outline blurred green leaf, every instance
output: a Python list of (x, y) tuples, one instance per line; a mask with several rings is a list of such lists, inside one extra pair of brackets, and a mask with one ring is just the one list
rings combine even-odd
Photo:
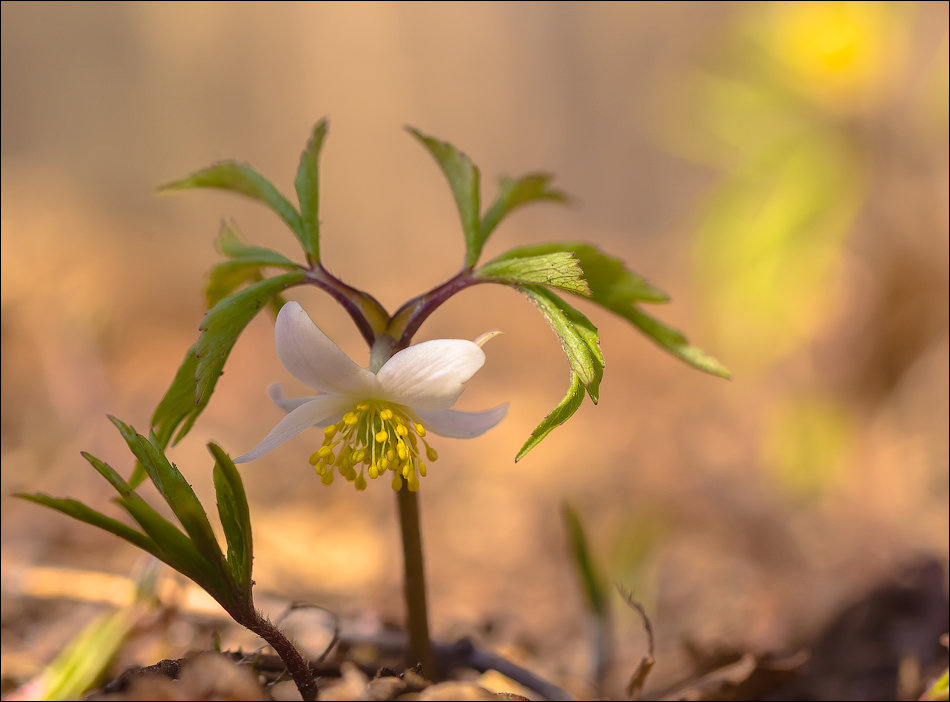
[(410, 126), (406, 129), (423, 144), (438, 163), (449, 183), (460, 215), (466, 245), (465, 264), (469, 268), (476, 264), (481, 252), (483, 241), (480, 231), (480, 212), (479, 171), (468, 156), (450, 144), (425, 135)]
[(925, 693), (919, 699), (930, 702), (950, 700), (950, 669), (946, 669), (943, 673)]
[(309, 263), (317, 263), (320, 259), (319, 240), (319, 155), (328, 127), (325, 117), (316, 124), (306, 147), (302, 153), (295, 181), (295, 186), (300, 206), (301, 226), (302, 224), (301, 240)]
[(577, 410), (583, 402), (584, 392), (582, 383), (577, 374), (572, 372), (570, 388), (565, 396), (560, 402), (533, 431), (530, 437), (521, 448), (515, 458), (515, 463), (525, 456), (528, 452), (542, 441), (553, 429), (567, 421)]
[(309, 241), (300, 215), (290, 202), (280, 193), (274, 185), (249, 165), (230, 161), (224, 161), (201, 170), (183, 179), (160, 186), (159, 191), (185, 190), (196, 188), (216, 188), (244, 195), (266, 205), (280, 216), (308, 252)]
[(603, 374), (604, 360), (599, 347), (599, 337), (596, 329), (586, 317), (553, 293), (538, 285), (521, 285), (517, 288), (530, 299), (543, 313), (558, 336), (573, 371), (585, 386), (592, 401), (596, 404), (599, 396), (599, 385)]
[(209, 443), (208, 448), (214, 457), (216, 462), (213, 470), (213, 477), (219, 514), (224, 531), (228, 547), (227, 561), (235, 580), (246, 595), (250, 596), (252, 579), (253, 545), (249, 509), (243, 484), (239, 473), (229, 456), (217, 444)]
[(565, 290), (580, 295), (590, 295), (590, 290), (583, 277), (583, 271), (577, 261), (570, 252), (555, 252), (536, 256), (514, 257), (494, 260), (480, 267), (476, 272), (477, 277), (494, 282), (508, 284), (524, 283), (529, 284), (540, 284)]
[(568, 537), (570, 552), (586, 598), (588, 608), (593, 615), (602, 620), (606, 620), (608, 613), (608, 589), (603, 579), (594, 564), (590, 553), (586, 536), (578, 512), (569, 504), (565, 502), (562, 506), (562, 516)]
[(265, 279), (222, 300), (207, 312), (200, 326), (201, 333), (195, 347), (197, 362), (195, 378), (197, 388), (196, 403), (202, 410), (209, 400), (225, 362), (237, 338), (250, 321), (274, 295), (305, 280), (305, 273), (301, 270)]
[(553, 176), (549, 174), (533, 173), (514, 179), (505, 176), (500, 179), (498, 195), (481, 220), (479, 250), (480, 250), (498, 225), (510, 212), (519, 207), (530, 203), (544, 200), (560, 202), (567, 202), (567, 197), (563, 192), (547, 188)]

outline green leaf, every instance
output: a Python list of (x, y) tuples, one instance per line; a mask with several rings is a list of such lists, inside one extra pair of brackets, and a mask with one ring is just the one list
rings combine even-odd
[(641, 332), (649, 337), (662, 348), (681, 360), (698, 369), (728, 380), (731, 376), (730, 371), (716, 359), (695, 346), (690, 345), (686, 337), (679, 331), (667, 325), (635, 308), (630, 308), (623, 316), (634, 324)]
[(197, 362), (195, 378), (197, 389), (195, 411), (200, 412), (208, 402), (228, 356), (239, 335), (250, 321), (273, 296), (292, 286), (302, 283), (305, 279), (305, 272), (301, 270), (265, 279), (218, 302), (205, 316), (200, 326), (201, 333), (195, 347)]
[(223, 222), (218, 240), (218, 248), (231, 259), (217, 265), (211, 270), (206, 288), (207, 305), (209, 309), (245, 283), (263, 280), (262, 269), (266, 267), (277, 267), (292, 270), (302, 268), (278, 252), (262, 247), (250, 246), (245, 243), (233, 225)]
[(314, 264), (320, 260), (319, 245), (319, 155), (328, 127), (325, 117), (315, 125), (310, 139), (301, 156), (295, 183), (295, 187), (299, 201), (302, 227), (301, 240), (309, 262)]
[(469, 157), (450, 144), (425, 135), (411, 127), (406, 127), (408, 131), (424, 145), (438, 163), (450, 185), (460, 216), (466, 244), (465, 263), (466, 267), (471, 267), (476, 264), (481, 252), (483, 241), (480, 231), (480, 213), (479, 172)]
[(508, 284), (540, 284), (561, 289), (580, 295), (589, 296), (591, 291), (583, 277), (583, 271), (577, 260), (568, 252), (555, 252), (536, 256), (514, 257), (494, 260), (480, 267), (476, 272), (477, 277), (494, 282)]
[(129, 542), (143, 550), (161, 559), (162, 551), (150, 537), (125, 524), (107, 516), (76, 500), (70, 499), (55, 498), (41, 493), (29, 494), (18, 493), (13, 496), (51, 508), (76, 519), (105, 530)]
[(533, 173), (515, 179), (504, 177), (500, 178), (499, 192), (492, 204), (481, 219), (480, 236), (480, 249), (485, 243), (491, 234), (501, 221), (505, 217), (513, 210), (529, 203), (544, 200), (562, 202), (566, 202), (568, 198), (563, 192), (547, 188), (553, 176), (549, 174), (539, 173)]
[(535, 245), (515, 248), (499, 256), (495, 261), (563, 252), (572, 254), (578, 261), (588, 284), (592, 301), (619, 314), (635, 302), (665, 303), (669, 301), (669, 296), (649, 283), (640, 275), (627, 269), (622, 260), (605, 254), (593, 245), (574, 242)]
[(530, 299), (541, 310), (558, 336), (572, 370), (584, 385), (592, 401), (596, 404), (599, 396), (599, 385), (603, 375), (604, 359), (599, 347), (599, 338), (596, 328), (583, 314), (569, 305), (554, 293), (538, 285), (521, 285), (517, 288)]
[(553, 429), (567, 421), (577, 410), (583, 401), (584, 393), (582, 382), (576, 373), (572, 372), (570, 389), (561, 401), (534, 430), (529, 438), (521, 448), (515, 458), (515, 463), (525, 456), (528, 452), (542, 441)]
[(223, 591), (220, 576), (201, 556), (190, 539), (176, 527), (157, 512), (128, 485), (112, 467), (90, 454), (83, 452), (82, 456), (105, 478), (110, 482), (120, 495), (118, 502), (142, 528), (160, 550), (158, 557), (176, 570), (184, 574), (213, 594), (217, 591)]
[(209, 443), (208, 448), (214, 457), (216, 462), (213, 471), (213, 478), (216, 492), (218, 509), (228, 548), (227, 561), (235, 581), (239, 584), (242, 593), (249, 601), (252, 581), (253, 545), (249, 509), (241, 477), (230, 457), (217, 444)]
[(627, 269), (621, 260), (603, 253), (592, 245), (576, 243), (554, 243), (515, 248), (496, 258), (492, 263), (526, 257), (549, 254), (560, 251), (573, 253), (580, 265), (590, 289), (590, 300), (630, 322), (640, 331), (669, 353), (699, 370), (724, 378), (731, 377), (729, 371), (716, 359), (690, 344), (682, 333), (646, 314), (639, 308), (638, 303), (663, 303), (669, 301), (669, 297), (662, 291), (648, 283), (643, 277)]
[[(180, 441), (189, 430), (203, 409), (203, 405), (196, 404), (196, 380), (198, 365), (198, 359), (196, 355), (196, 344), (189, 348), (171, 384), (153, 414), (151, 425), (161, 446), (167, 447), (178, 426), (182, 425), (175, 442)], [(141, 481), (129, 481), (136, 485)]]
[(223, 556), (205, 511), (190, 485), (174, 464), (170, 463), (157, 444), (157, 438), (151, 441), (117, 418), (109, 417), (110, 421), (116, 426), (132, 452), (147, 471), (149, 476), (180, 522), (200, 555), (214, 568), (223, 574), (225, 570)]
[(570, 504), (562, 503), (562, 515), (568, 536), (571, 553), (587, 600), (588, 607), (592, 614), (602, 621), (606, 621), (608, 614), (608, 590), (603, 579), (593, 563), (585, 533), (578, 513)]
[(201, 170), (183, 179), (166, 184), (159, 188), (160, 192), (198, 188), (217, 188), (240, 194), (263, 203), (280, 216), (308, 252), (308, 238), (305, 232), (301, 216), (289, 201), (278, 191), (276, 187), (249, 165), (230, 161), (224, 161)]

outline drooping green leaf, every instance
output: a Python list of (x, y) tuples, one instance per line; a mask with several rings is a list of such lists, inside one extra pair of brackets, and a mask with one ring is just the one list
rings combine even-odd
[(438, 163), (449, 183), (460, 215), (466, 246), (465, 265), (470, 267), (476, 264), (481, 252), (483, 241), (480, 231), (480, 214), (479, 171), (468, 156), (450, 144), (425, 135), (411, 127), (406, 127), (408, 131), (424, 145)]
[(599, 397), (599, 385), (603, 375), (604, 359), (599, 347), (599, 338), (596, 328), (583, 314), (569, 305), (554, 293), (538, 285), (522, 285), (517, 288), (530, 299), (541, 310), (556, 333), (573, 371), (585, 386), (592, 401), (596, 404)]
[(727, 379), (731, 377), (730, 371), (716, 359), (695, 346), (690, 345), (687, 339), (682, 333), (635, 308), (631, 308), (623, 316), (633, 323), (638, 329), (661, 347), (679, 359), (700, 370)]
[(320, 260), (319, 243), (319, 156), (328, 127), (325, 117), (316, 124), (306, 147), (301, 156), (295, 183), (300, 209), (302, 229), (302, 243), (309, 262), (314, 264)]
[(216, 460), (213, 475), (219, 514), (226, 538), (228, 548), (227, 561), (234, 579), (240, 585), (243, 595), (250, 597), (252, 579), (253, 547), (249, 509), (241, 477), (230, 457), (217, 444), (209, 443), (208, 448)]
[(554, 176), (549, 174), (539, 173), (533, 173), (514, 179), (507, 177), (501, 177), (498, 194), (492, 204), (481, 219), (480, 236), (480, 247), (483, 247), (485, 243), (498, 225), (510, 212), (519, 207), (530, 203), (544, 200), (560, 202), (566, 202), (568, 198), (563, 192), (547, 187)]
[(222, 300), (207, 312), (200, 326), (201, 333), (195, 347), (197, 361), (195, 379), (197, 388), (196, 399), (198, 411), (206, 405), (231, 350), (237, 338), (250, 321), (274, 295), (305, 280), (305, 272), (301, 270), (265, 279)]
[(151, 440), (139, 434), (130, 426), (115, 417), (109, 417), (110, 421), (116, 426), (131, 451), (146, 470), (150, 478), (166, 501), (192, 541), (195, 547), (208, 564), (223, 573), (225, 569), (221, 551), (205, 511), (190, 485), (175, 465), (169, 462), (157, 444), (157, 438)]
[(570, 388), (565, 396), (560, 402), (533, 431), (530, 437), (521, 448), (515, 458), (515, 463), (525, 456), (528, 452), (542, 441), (553, 429), (567, 421), (577, 410), (582, 403), (584, 395), (583, 385), (577, 374), (572, 372)]
[(568, 252), (555, 252), (533, 256), (496, 259), (480, 267), (475, 273), (478, 278), (506, 284), (540, 284), (561, 289), (580, 295), (588, 296), (590, 291), (578, 261)]
[(281, 254), (265, 247), (254, 246), (247, 244), (233, 223), (222, 222), (216, 244), (218, 249), (227, 257), (235, 260), (253, 262), (263, 266), (272, 266), (292, 269), (301, 267)]
[(507, 251), (492, 262), (518, 258), (564, 252), (572, 254), (579, 263), (589, 287), (591, 301), (619, 314), (628, 307), (636, 302), (665, 303), (669, 301), (669, 296), (661, 290), (653, 286), (637, 273), (629, 270), (621, 259), (605, 254), (593, 245), (575, 242), (552, 243), (519, 247)]
[(306, 252), (308, 244), (301, 217), (295, 208), (277, 189), (274, 185), (249, 165), (230, 161), (223, 161), (201, 170), (183, 179), (166, 184), (159, 188), (160, 192), (198, 188), (216, 188), (244, 195), (266, 205), (280, 216), (304, 247)]
[(621, 260), (603, 253), (593, 246), (579, 243), (554, 243), (515, 248), (496, 258), (491, 263), (531, 256), (544, 255), (560, 251), (573, 253), (580, 265), (590, 289), (590, 300), (629, 321), (640, 331), (666, 351), (697, 369), (724, 378), (731, 377), (729, 371), (716, 359), (690, 344), (682, 333), (646, 314), (639, 308), (638, 303), (666, 303), (670, 298), (662, 291), (652, 285), (639, 275), (627, 269)]
[(105, 530), (129, 542), (143, 550), (161, 559), (162, 555), (161, 550), (150, 537), (125, 524), (107, 516), (95, 510), (76, 500), (71, 499), (55, 498), (41, 493), (27, 494), (19, 493), (14, 496), (51, 508), (76, 519)]

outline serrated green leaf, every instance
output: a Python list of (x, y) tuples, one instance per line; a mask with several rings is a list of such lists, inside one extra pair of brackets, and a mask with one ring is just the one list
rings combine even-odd
[[(200, 326), (201, 333), (195, 347), (197, 361), (195, 377), (196, 387), (196, 406), (192, 411), (196, 417), (208, 402), (228, 356), (239, 335), (250, 321), (273, 296), (292, 286), (302, 283), (305, 279), (305, 274), (302, 270), (265, 279), (218, 302), (205, 316)], [(179, 431), (178, 440), (183, 435)]]
[(540, 284), (561, 289), (580, 295), (589, 296), (590, 290), (583, 276), (583, 271), (577, 261), (570, 252), (555, 252), (553, 253), (522, 257), (510, 257), (502, 259), (496, 259), (480, 267), (475, 273), (478, 278), (504, 284)]
[(599, 397), (599, 385), (603, 375), (604, 359), (599, 347), (599, 338), (596, 328), (583, 314), (569, 305), (554, 293), (538, 285), (522, 285), (516, 287), (525, 295), (542, 311), (556, 333), (573, 371), (585, 386), (592, 401), (596, 404)]
[(52, 497), (41, 493), (27, 494), (19, 493), (14, 496), (51, 508), (76, 519), (109, 532), (129, 542), (143, 550), (161, 559), (162, 551), (149, 536), (95, 510), (76, 500)]
[(151, 440), (139, 434), (130, 426), (115, 417), (109, 417), (110, 421), (116, 426), (131, 451), (146, 470), (149, 476), (183, 527), (200, 555), (206, 560), (209, 565), (223, 574), (225, 570), (223, 556), (205, 511), (190, 485), (175, 465), (169, 462), (157, 444), (157, 437)]
[(584, 396), (583, 384), (577, 374), (572, 372), (570, 388), (565, 396), (560, 402), (533, 431), (530, 437), (521, 448), (515, 458), (515, 463), (525, 456), (528, 452), (542, 441), (553, 429), (567, 421), (577, 410), (582, 403)]
[(642, 276), (628, 269), (622, 260), (605, 254), (593, 245), (575, 242), (559, 242), (513, 248), (500, 256), (494, 261), (564, 252), (572, 254), (579, 263), (589, 287), (591, 301), (619, 314), (623, 310), (636, 302), (665, 303), (669, 301), (669, 295), (647, 282)]
[(252, 580), (253, 544), (249, 509), (241, 477), (230, 457), (217, 444), (209, 443), (208, 448), (216, 460), (213, 477), (216, 493), (218, 510), (228, 546), (227, 562), (234, 578), (246, 597), (250, 597)]
[(483, 246), (503, 218), (515, 209), (530, 203), (544, 200), (562, 202), (567, 202), (567, 197), (563, 192), (547, 188), (553, 176), (549, 174), (533, 173), (514, 179), (505, 176), (500, 179), (499, 191), (495, 199), (481, 220), (480, 233), (480, 248)]
[(573, 253), (582, 268), (591, 293), (589, 300), (629, 321), (640, 331), (669, 353), (699, 370), (724, 378), (732, 377), (727, 368), (716, 359), (690, 344), (682, 333), (646, 314), (638, 307), (638, 303), (666, 303), (670, 298), (662, 291), (650, 284), (641, 276), (627, 269), (620, 259), (604, 254), (595, 247), (587, 244), (571, 243), (553, 243), (512, 249), (493, 261), (500, 261), (547, 254), (560, 251)]
[(277, 189), (274, 185), (249, 165), (230, 161), (224, 161), (198, 171), (187, 177), (164, 185), (159, 188), (160, 192), (198, 188), (216, 188), (244, 195), (266, 205), (280, 216), (307, 251), (307, 239), (301, 217), (295, 208)]
[(314, 263), (320, 261), (319, 242), (319, 155), (328, 127), (325, 117), (316, 124), (306, 147), (302, 153), (295, 181), (295, 187), (299, 201), (302, 229), (302, 243), (309, 262)]
[(479, 171), (468, 156), (450, 144), (425, 135), (410, 126), (406, 129), (423, 144), (438, 163), (449, 183), (460, 215), (466, 245), (465, 264), (469, 268), (476, 264), (481, 252), (483, 241), (480, 231), (480, 214)]
[(682, 333), (635, 308), (631, 308), (623, 316), (633, 323), (639, 330), (650, 338), (662, 348), (681, 360), (698, 369), (725, 379), (731, 378), (730, 371), (716, 359), (694, 346), (690, 345), (687, 339)]

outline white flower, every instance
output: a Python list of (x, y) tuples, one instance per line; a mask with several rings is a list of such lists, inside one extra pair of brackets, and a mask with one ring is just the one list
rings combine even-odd
[(334, 467), (359, 489), (365, 488), (364, 468), (371, 479), (393, 471), (393, 489), (400, 489), (405, 479), (410, 490), (418, 489), (420, 476), (426, 476), (426, 466), (420, 459), (423, 451), (430, 462), (438, 456), (425, 440), (427, 429), (439, 435), (457, 438), (475, 438), (494, 426), (506, 415), (507, 404), (482, 412), (470, 413), (450, 409), (462, 393), (464, 384), (484, 364), (485, 356), (479, 344), (465, 340), (433, 340), (413, 345), (394, 354), (375, 374), (357, 365), (315, 325), (298, 303), (289, 301), (281, 308), (276, 321), (275, 334), (277, 353), (282, 363), (295, 378), (322, 393), (314, 396), (288, 399), (279, 383), (270, 387), (269, 394), (276, 404), (288, 413), (254, 449), (234, 461), (238, 463), (254, 461), (313, 425), (325, 426), (322, 446), (309, 459), (326, 484), (332, 483)]

